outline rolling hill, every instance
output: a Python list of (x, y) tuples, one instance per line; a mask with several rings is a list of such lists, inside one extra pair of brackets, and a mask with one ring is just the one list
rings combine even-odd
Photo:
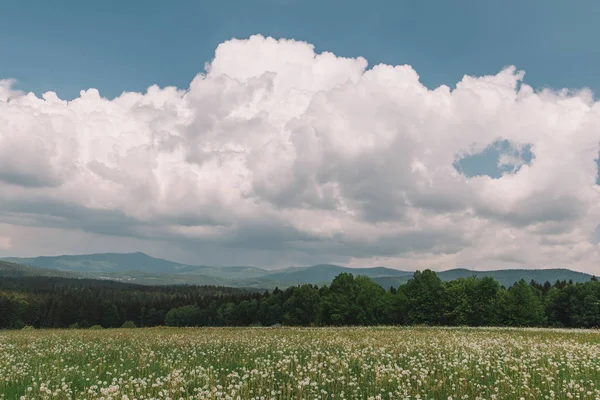
[(221, 267), (181, 264), (166, 260), (152, 257), (143, 253), (106, 253), (100, 254), (57, 256), (46, 256), (31, 258), (4, 258), (5, 261), (27, 265), (40, 269), (61, 271), (100, 278), (145, 284), (169, 284), (226, 285), (240, 287), (259, 287), (264, 288), (285, 287), (303, 283), (324, 284), (331, 282), (335, 276), (344, 272), (365, 275), (373, 278), (387, 276), (396, 277), (411, 276), (412, 272), (401, 271), (384, 267), (368, 268), (350, 268), (334, 265), (325, 264), (308, 267), (293, 267), (276, 270), (267, 270), (249, 266), (225, 266)]
[(437, 273), (443, 281), (453, 280), (462, 277), (474, 276), (479, 277), (489, 276), (494, 278), (502, 285), (508, 287), (522, 279), (528, 282), (534, 280), (540, 283), (548, 282), (553, 283), (557, 280), (563, 280), (567, 281), (571, 280), (575, 283), (589, 281), (592, 275), (567, 269), (540, 269), (536, 270), (518, 269), (499, 270), (489, 271), (474, 271), (466, 269), (453, 269)]
[(156, 273), (166, 273), (175, 271), (178, 263), (152, 257), (139, 252), (137, 253), (110, 253), (79, 255), (43, 256), (32, 258), (4, 258), (5, 261), (27, 265), (40, 268), (62, 270), (76, 272), (91, 272), (95, 273), (106, 272), (116, 272), (129, 270), (133, 270)]
[(6, 261), (46, 269), (52, 269), (79, 273), (117, 277), (123, 274), (132, 276), (145, 277), (169, 275), (201, 276), (225, 279), (244, 279), (263, 275), (268, 272), (258, 268), (241, 266), (221, 267), (194, 265), (187, 265), (153, 257), (141, 252), (134, 253), (107, 253), (78, 255), (44, 256), (29, 258), (20, 258), (14, 257), (2, 259)]
[(335, 277), (341, 273), (351, 273), (355, 275), (364, 275), (371, 278), (386, 277), (411, 277), (413, 272), (404, 271), (381, 267), (367, 268), (349, 268), (336, 265), (326, 264), (321, 264), (308, 267), (293, 267), (268, 273), (265, 277), (272, 281), (277, 282), (285, 286), (294, 285), (300, 283), (305, 283), (322, 284), (331, 282)]
[[(437, 274), (442, 281), (447, 281), (475, 276), (479, 278), (486, 277), (491, 277), (495, 279), (503, 286), (509, 287), (523, 278), (527, 282), (534, 280), (542, 284), (547, 281), (553, 284), (557, 280), (563, 280), (567, 281), (571, 280), (576, 283), (589, 281), (592, 276), (588, 274), (567, 269), (537, 269), (539, 270), (523, 269), (493, 270), (489, 271), (478, 271), (460, 268), (437, 272)], [(377, 277), (372, 279), (387, 289), (392, 286), (397, 287), (407, 282), (410, 277), (386, 277)]]
[(77, 278), (81, 277), (77, 274), (65, 271), (51, 270), (42, 268), (38, 268), (29, 266), (0, 260), (0, 277), (13, 277), (17, 278), (24, 277), (44, 277)]
[[(366, 268), (351, 268), (328, 264), (323, 264), (306, 267), (292, 267), (275, 270), (269, 270), (248, 266), (215, 266), (187, 265), (152, 257), (143, 253), (105, 253), (101, 254), (78, 255), (25, 258), (6, 258), (0, 265), (0, 276), (45, 276), (105, 279), (147, 285), (211, 285), (271, 289), (277, 287), (282, 288), (307, 283), (321, 285), (331, 282), (338, 274), (346, 272), (369, 277), (387, 289), (391, 286), (397, 287), (412, 278), (413, 272), (382, 267)], [(493, 277), (506, 287), (524, 278), (528, 282), (533, 279), (539, 282), (562, 280), (577, 282), (583, 282), (590, 279), (591, 275), (566, 269), (527, 270), (522, 269), (487, 271), (477, 271), (466, 269), (452, 269), (437, 273), (443, 281), (472, 276), (482, 277), (487, 276)]]

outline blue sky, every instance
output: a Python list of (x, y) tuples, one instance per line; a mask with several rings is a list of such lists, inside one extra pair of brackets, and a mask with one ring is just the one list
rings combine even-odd
[(379, 63), (413, 65), (426, 86), (453, 85), (465, 74), (494, 74), (507, 64), (526, 71), (525, 81), (534, 87), (572, 88), (589, 87), (597, 93), (600, 89), (600, 48), (596, 43), (600, 30), (597, 18), (600, 13), (600, 1), (520, 1), (510, 0), (491, 2), (477, 0), (443, 1), (268, 0), (244, 1), (107, 1), (58, 1), (8, 1), (3, 3), (0, 14), (0, 77), (18, 79), (18, 88), (39, 94), (51, 89), (67, 100), (78, 96), (80, 89), (98, 88), (102, 95), (111, 98), (126, 90), (142, 91), (152, 84), (187, 87), (190, 81), (212, 57), (217, 44), (233, 37), (246, 38), (255, 33), (308, 41), (320, 51), (327, 50), (341, 56), (363, 56), (373, 65)]

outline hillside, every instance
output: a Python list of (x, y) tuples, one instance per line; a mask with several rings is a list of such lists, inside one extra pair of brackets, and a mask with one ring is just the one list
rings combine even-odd
[(124, 274), (127, 279), (142, 279), (156, 281), (167, 280), (171, 283), (180, 281), (184, 284), (188, 276), (194, 276), (193, 282), (204, 282), (202, 277), (208, 281), (206, 284), (218, 283), (219, 279), (245, 279), (265, 275), (268, 271), (253, 267), (240, 266), (224, 267), (193, 265), (188, 265), (153, 257), (141, 252), (134, 253), (108, 253), (77, 255), (45, 256), (30, 258), (20, 258), (14, 257), (2, 259), (6, 261), (41, 268), (104, 276), (117, 278)]
[(43, 256), (32, 258), (5, 258), (6, 261), (47, 269), (52, 269), (77, 272), (91, 272), (95, 273), (118, 272), (130, 270), (157, 273), (163, 273), (174, 272), (179, 264), (174, 262), (152, 257), (139, 252), (137, 253), (110, 253), (79, 255)]
[[(0, 276), (49, 276), (106, 279), (146, 285), (212, 285), (236, 287), (271, 289), (277, 287), (282, 288), (307, 283), (321, 285), (329, 283), (338, 275), (345, 272), (369, 277), (385, 288), (396, 287), (412, 278), (413, 272), (382, 267), (366, 268), (351, 268), (329, 264), (322, 264), (306, 267), (292, 267), (275, 270), (269, 270), (248, 266), (214, 266), (188, 265), (153, 257), (143, 253), (106, 253), (102, 254), (78, 255), (26, 258), (7, 258), (0, 268)], [(493, 277), (506, 287), (522, 279), (528, 281), (535, 280), (541, 283), (549, 280), (552, 284), (557, 280), (584, 282), (590, 279), (591, 275), (566, 269), (527, 270), (521, 269), (486, 271), (475, 271), (467, 269), (452, 269), (437, 273), (443, 281), (472, 276), (482, 277), (487, 276)]]
[(12, 277), (16, 278), (31, 277), (46, 277), (69, 278), (79, 278), (78, 274), (63, 271), (43, 269), (10, 262), (2, 261), (0, 259), (0, 277)]
[[(567, 269), (541, 269), (537, 270), (523, 269), (498, 270), (486, 271), (477, 271), (466, 269), (451, 269), (451, 270), (436, 272), (442, 281), (447, 281), (474, 276), (479, 278), (486, 277), (491, 277), (495, 279), (503, 286), (509, 287), (523, 278), (527, 282), (534, 280), (540, 283), (548, 281), (553, 284), (557, 280), (569, 282), (571, 280), (575, 283), (590, 281), (592, 275)], [(394, 277), (389, 276), (385, 277), (379, 277), (372, 279), (385, 288), (396, 287), (405, 283), (412, 276)]]
[(328, 283), (336, 276), (344, 272), (365, 275), (373, 278), (386, 276), (397, 277), (411, 276), (412, 272), (401, 271), (384, 267), (368, 268), (350, 268), (334, 265), (325, 264), (306, 267), (293, 267), (276, 270), (268, 270), (247, 266), (224, 266), (220, 267), (182, 264), (149, 256), (143, 253), (105, 253), (100, 254), (53, 256), (46, 256), (31, 258), (7, 258), (3, 260), (30, 266), (45, 271), (54, 270), (47, 276), (55, 276), (60, 272), (69, 272), (78, 276), (94, 277), (148, 285), (174, 285), (183, 284), (206, 285), (224, 285), (236, 287), (281, 288), (306, 283), (322, 285)]
[(331, 282), (336, 276), (342, 273), (351, 273), (354, 275), (364, 275), (371, 278), (384, 277), (411, 277), (413, 272), (404, 271), (381, 267), (367, 268), (349, 268), (336, 265), (326, 264), (322, 264), (309, 267), (296, 267), (288, 268), (269, 273), (266, 277), (271, 281), (286, 286), (302, 283), (322, 284)]
[(529, 283), (532, 279), (542, 284), (547, 281), (553, 283), (557, 280), (563, 280), (567, 281), (571, 280), (575, 283), (590, 281), (591, 275), (584, 273), (567, 269), (543, 269), (537, 270), (517, 269), (505, 270), (483, 271), (474, 271), (466, 269), (452, 269), (454, 270), (443, 271), (438, 273), (441, 279), (445, 281), (453, 280), (462, 277), (474, 276), (481, 277), (487, 276), (492, 277), (498, 281), (502, 285), (508, 287), (522, 279)]

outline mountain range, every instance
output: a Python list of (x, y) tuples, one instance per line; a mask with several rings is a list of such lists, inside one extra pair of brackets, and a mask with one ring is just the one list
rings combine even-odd
[[(399, 286), (409, 280), (414, 272), (381, 267), (365, 268), (351, 268), (328, 264), (323, 264), (306, 267), (292, 267), (274, 270), (270, 270), (249, 266), (208, 266), (183, 264), (150, 256), (143, 253), (108, 253), (80, 255), (46, 256), (27, 258), (12, 257), (3, 259), (0, 263), (0, 276), (51, 276), (79, 278), (107, 279), (125, 282), (149, 285), (212, 285), (271, 289), (277, 287), (282, 288), (307, 283), (320, 285), (329, 283), (340, 273), (348, 272), (357, 275), (365, 275), (386, 288)], [(539, 282), (562, 280), (577, 282), (584, 282), (590, 279), (592, 275), (567, 269), (540, 269), (536, 270), (520, 269), (485, 271), (477, 271), (466, 269), (453, 269), (437, 272), (441, 279), (445, 281), (463, 277), (476, 276), (480, 277), (491, 276), (507, 287), (522, 279), (529, 281), (533, 279)]]

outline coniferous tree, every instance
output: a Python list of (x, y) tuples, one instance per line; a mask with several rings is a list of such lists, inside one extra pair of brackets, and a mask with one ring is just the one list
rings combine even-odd
[(559, 280), (554, 284), (521, 281), (506, 290), (491, 278), (467, 278), (442, 283), (436, 273), (427, 270), (416, 273), (411, 280), (397, 289), (387, 291), (367, 277), (341, 273), (330, 285), (317, 286), (309, 285), (259, 292), (228, 288), (183, 286), (171, 287), (152, 287), (124, 284), (115, 282), (53, 278), (4, 278), (0, 280), (0, 329), (14, 329), (28, 325), (38, 328), (87, 328), (91, 326), (118, 327), (130, 320), (140, 326), (174, 325), (179, 326), (245, 326), (259, 324), (269, 326), (282, 323), (290, 325), (358, 325), (395, 324), (461, 325), (478, 326), (484, 325), (590, 327), (600, 327), (600, 282), (596, 279), (574, 284)]

